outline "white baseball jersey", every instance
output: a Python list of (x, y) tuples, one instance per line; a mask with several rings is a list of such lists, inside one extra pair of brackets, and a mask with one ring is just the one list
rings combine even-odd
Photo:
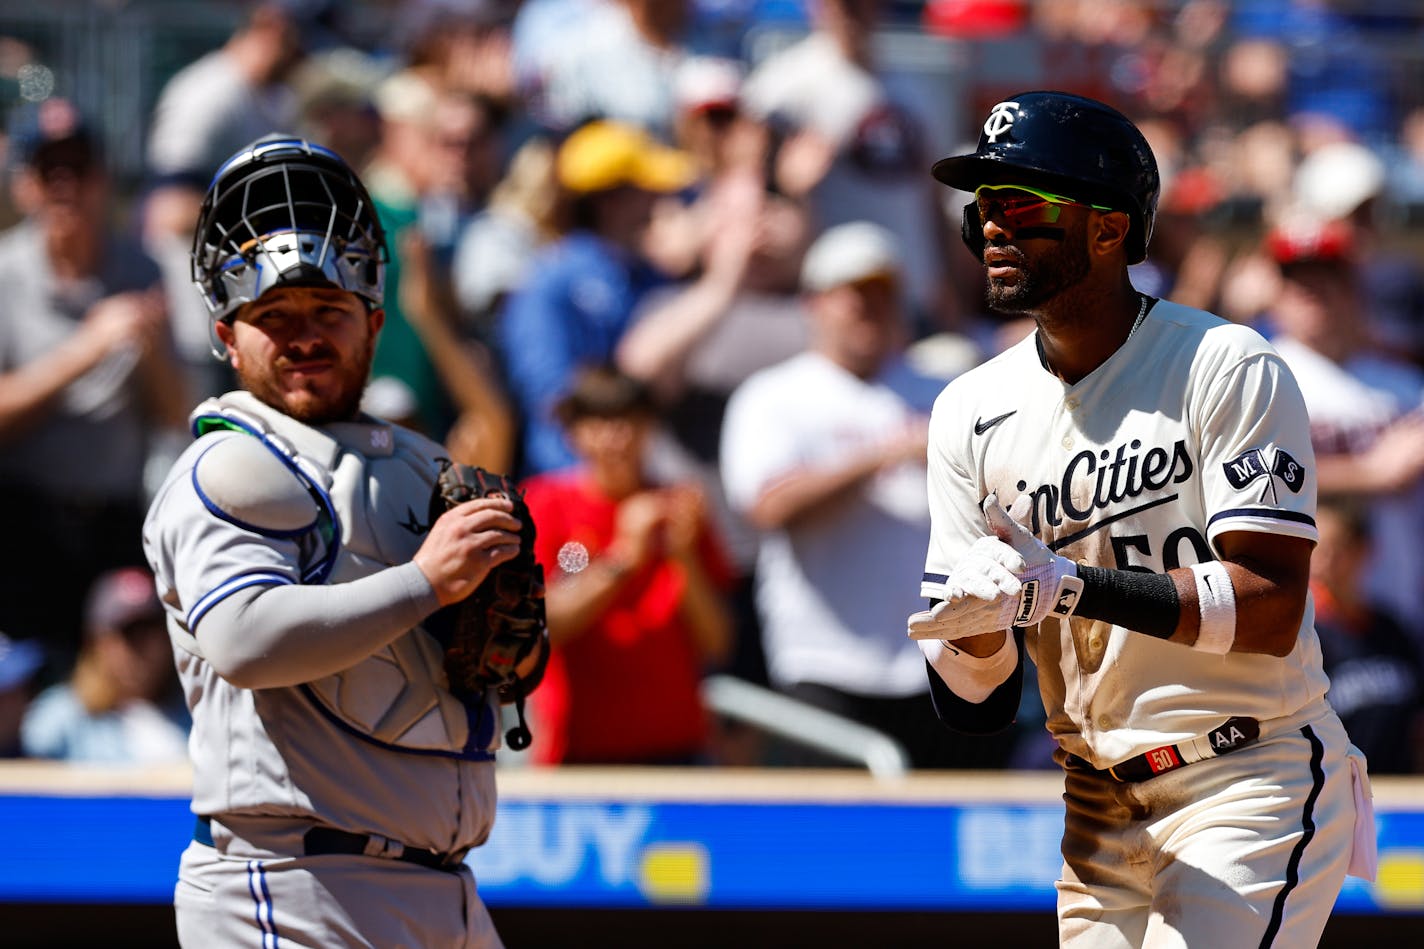
[[(1315, 483), (1307, 414), (1299, 389), (1280, 357), (1256, 332), (1200, 311), (1161, 300), (1115, 354), (1076, 385), (1068, 385), (1044, 368), (1034, 335), (951, 382), (933, 409), (929, 448), (929, 494), (932, 528), (921, 593), (941, 599), (946, 576), (973, 541), (990, 533), (979, 505), (993, 491), (1008, 508), (1022, 492), (1034, 498), (1028, 528), (1061, 556), (1100, 567), (1161, 571), (1214, 559), (1218, 537), (1231, 530), (1275, 533), (1315, 540)], [(1212, 655), (1079, 616), (1063, 624), (1053, 617), (1026, 631), (1025, 644), (1037, 667), (1049, 729), (1064, 749), (1103, 769), (1152, 749), (1205, 734), (1233, 715), (1266, 720), (1321, 714), (1327, 685), (1309, 601), (1294, 650), (1284, 658), (1250, 654)]]

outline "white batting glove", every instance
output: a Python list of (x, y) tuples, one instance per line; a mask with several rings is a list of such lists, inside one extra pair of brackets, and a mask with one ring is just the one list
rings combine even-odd
[(1020, 626), (1034, 625), (1050, 614), (1063, 618), (1073, 613), (1083, 586), (1075, 563), (1053, 553), (1018, 521), (1027, 514), (1031, 498), (1022, 494), (1014, 505), (1016, 518), (1005, 511), (994, 493), (983, 504), (986, 521), (995, 536), (978, 539), (945, 580), (945, 599), (931, 609), (913, 614), (908, 620), (908, 635), (913, 639), (940, 639), (948, 641)]

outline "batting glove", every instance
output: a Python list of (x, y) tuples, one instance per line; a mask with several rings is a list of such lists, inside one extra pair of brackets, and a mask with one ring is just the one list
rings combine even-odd
[(1034, 625), (1050, 614), (1063, 618), (1072, 615), (1083, 587), (1074, 562), (1053, 553), (1018, 521), (1027, 514), (1031, 499), (1023, 494), (1015, 504), (1016, 517), (1005, 511), (994, 493), (983, 504), (986, 521), (995, 536), (979, 538), (945, 580), (945, 599), (931, 609), (913, 614), (908, 621), (908, 635), (914, 639), (940, 639), (948, 641), (1020, 626)]

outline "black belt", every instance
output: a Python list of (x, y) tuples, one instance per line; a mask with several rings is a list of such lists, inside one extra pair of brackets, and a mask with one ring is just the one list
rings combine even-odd
[[(326, 827), (317, 826), (309, 829), (303, 836), (304, 854), (308, 856), (341, 854), (350, 855), (365, 855), (372, 838), (367, 836)], [(387, 855), (380, 853), (374, 855), (435, 869), (449, 870), (461, 862), (456, 857), (427, 850), (405, 847), (397, 854)], [(211, 830), (211, 817), (199, 816), (195, 825), (194, 840), (209, 847), (214, 846)]]
[(1189, 759), (1183, 750), (1186, 743), (1166, 745), (1149, 751), (1105, 769), (1097, 769), (1084, 759), (1071, 753), (1067, 757), (1069, 766), (1123, 783), (1136, 783), (1186, 766), (1200, 760), (1223, 755), (1247, 746), (1258, 740), (1260, 732), (1258, 720), (1246, 717), (1233, 717), (1204, 736), (1208, 750), (1204, 755), (1193, 746)]

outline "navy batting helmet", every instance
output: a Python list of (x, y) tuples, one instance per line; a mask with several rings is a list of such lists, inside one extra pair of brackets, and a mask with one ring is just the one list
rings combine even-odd
[(373, 307), (381, 305), (387, 249), (383, 230), (366, 188), (337, 153), (299, 138), (276, 134), (255, 141), (227, 160), (216, 172), (202, 205), (191, 254), (192, 279), (202, 293), (214, 321), (230, 319), (237, 309), (278, 285), (332, 286), (355, 293)]
[[(969, 192), (984, 184), (1021, 184), (1039, 188), (1083, 202), (1127, 212), (1132, 222), (1125, 246), (1130, 264), (1142, 261), (1151, 235), (1161, 183), (1154, 155), (1142, 133), (1122, 113), (1094, 99), (1057, 91), (1028, 91), (994, 105), (985, 121), (975, 153), (944, 158), (933, 165), (933, 177), (952, 187)], [(963, 237), (972, 250), (982, 248), (982, 227), (974, 204), (966, 208)]]

